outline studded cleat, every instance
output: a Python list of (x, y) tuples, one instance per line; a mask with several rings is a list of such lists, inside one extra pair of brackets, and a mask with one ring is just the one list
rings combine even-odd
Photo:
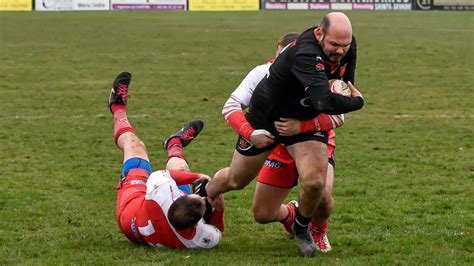
[(330, 252), (332, 248), (328, 240), (327, 235), (327, 231), (328, 225), (327, 223), (321, 226), (313, 225), (315, 224), (311, 223), (310, 222), (309, 229), (313, 237), (317, 250), (318, 250), (324, 253)]
[(109, 98), (108, 104), (111, 111), (112, 113), (112, 106), (113, 104), (117, 104), (126, 105), (127, 103), (128, 93), (128, 89), (130, 85), (132, 76), (131, 73), (127, 72), (123, 72), (119, 74), (118, 74), (113, 83), (113, 84)]
[[(306, 227), (294, 226), (297, 224), (294, 224), (293, 227), (299, 250), (300, 255), (304, 257), (312, 257), (314, 254), (317, 248), (315, 244), (312, 236), (310, 232), (308, 227)], [(295, 223), (297, 223), (297, 220), (295, 220)]]
[(204, 125), (203, 121), (199, 120), (195, 120), (186, 125), (178, 131), (170, 136), (164, 141), (163, 146), (164, 149), (167, 150), (169, 141), (174, 138), (178, 137), (181, 140), (183, 147), (187, 146), (201, 131)]

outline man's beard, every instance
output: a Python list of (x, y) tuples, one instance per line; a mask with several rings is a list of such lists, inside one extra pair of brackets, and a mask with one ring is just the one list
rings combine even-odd
[(326, 51), (328, 50), (325, 49), (324, 40), (325, 39), (324, 37), (320, 43), (321, 47), (323, 52), (329, 60), (330, 61), (334, 63), (339, 63), (342, 59), (345, 56), (343, 55), (332, 55)]

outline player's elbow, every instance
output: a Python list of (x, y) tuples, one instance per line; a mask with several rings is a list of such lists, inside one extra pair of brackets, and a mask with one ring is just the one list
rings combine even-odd
[(320, 113), (331, 113), (333, 110), (331, 104), (328, 103), (328, 102), (320, 100), (315, 100), (317, 101), (313, 101), (313, 106), (316, 111)]

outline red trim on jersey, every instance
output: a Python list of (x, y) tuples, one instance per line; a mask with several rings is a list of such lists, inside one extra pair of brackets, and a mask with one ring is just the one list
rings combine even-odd
[(250, 137), (254, 130), (254, 129), (247, 120), (245, 116), (242, 111), (235, 111), (227, 117), (227, 121), (230, 126), (237, 132), (242, 136), (248, 140), (250, 140)]
[(197, 173), (188, 172), (176, 170), (168, 170), (170, 174), (170, 175), (175, 181), (178, 186), (181, 185), (185, 185), (190, 184), (194, 181), (199, 177), (199, 174)]
[(197, 230), (197, 226), (196, 225), (191, 228), (183, 229), (176, 229), (176, 232), (180, 234), (180, 236), (189, 240), (193, 239), (196, 234)]

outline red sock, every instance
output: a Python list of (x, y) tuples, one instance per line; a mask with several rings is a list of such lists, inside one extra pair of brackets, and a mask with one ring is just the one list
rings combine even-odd
[(183, 148), (181, 140), (177, 137), (175, 137), (170, 140), (167, 145), (168, 159), (168, 160), (173, 157), (177, 157), (186, 160), (183, 150)]
[(120, 136), (121, 135), (126, 132), (130, 132), (135, 133), (135, 131), (132, 127), (128, 120), (126, 112), (126, 106), (124, 105), (113, 104), (112, 107), (113, 114), (114, 118), (114, 139), (116, 144), (118, 142), (117, 141)]
[(287, 204), (286, 206), (288, 210), (288, 215), (285, 220), (279, 221), (283, 224), (287, 224), (291, 225), (293, 222), (295, 217), (295, 213), (291, 211), (289, 207), (288, 206)]
[(112, 113), (114, 113), (119, 110), (125, 110), (126, 112), (126, 105), (120, 104), (112, 104), (111, 107)]

